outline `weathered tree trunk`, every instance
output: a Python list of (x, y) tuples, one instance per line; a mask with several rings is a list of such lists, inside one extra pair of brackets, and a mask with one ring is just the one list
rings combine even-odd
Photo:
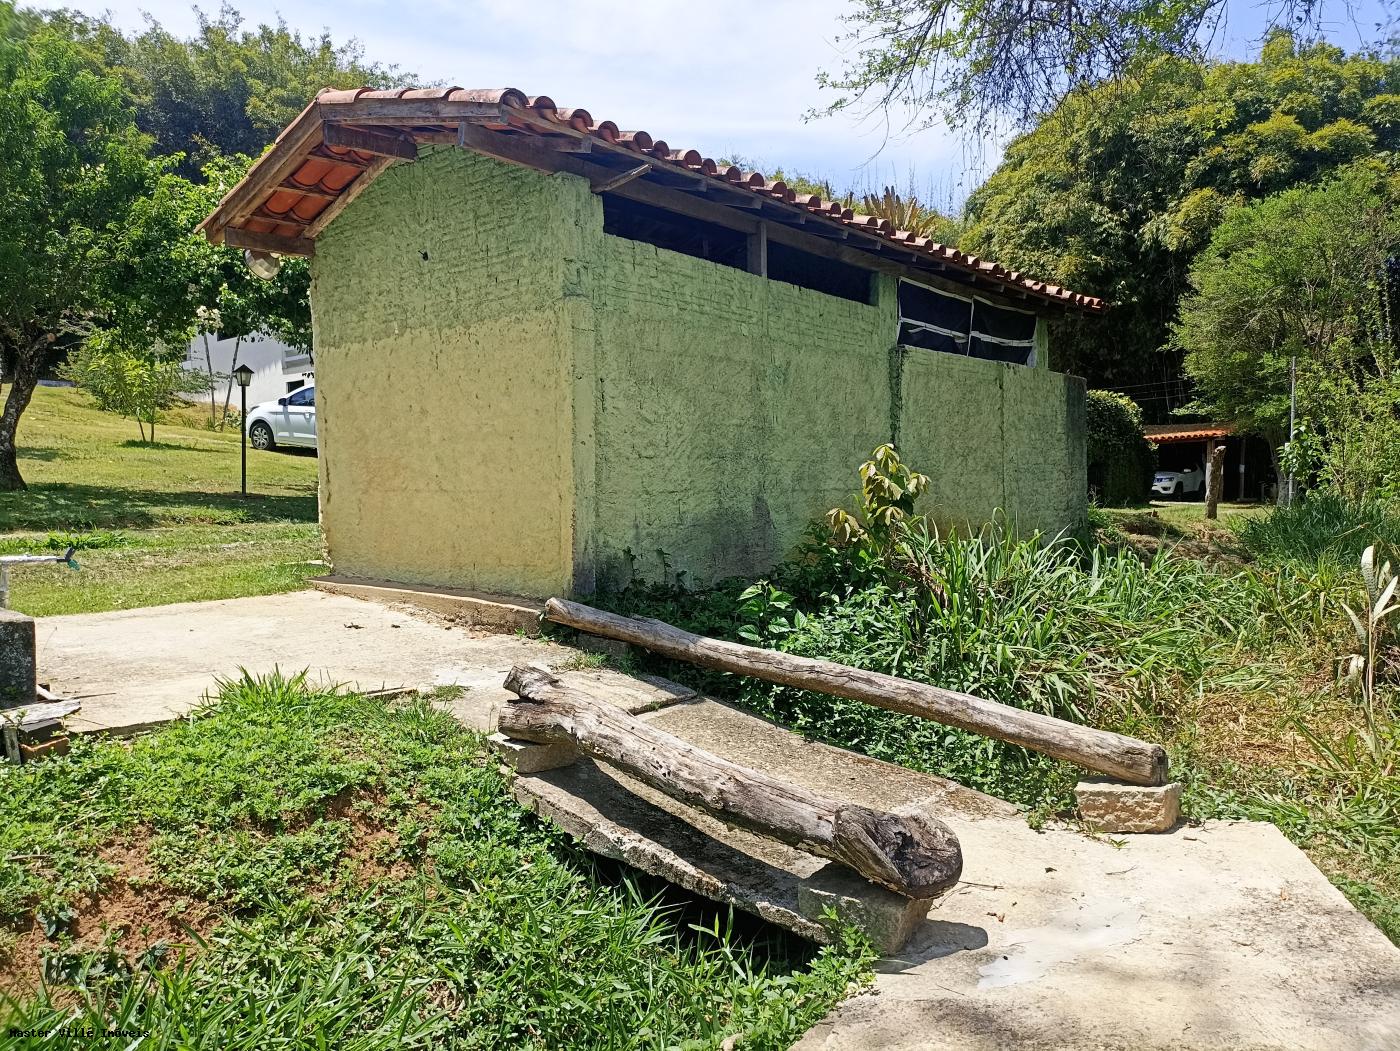
[(30, 401), (40, 378), (43, 356), (48, 340), (44, 337), (39, 337), (17, 350), (9, 392), (0, 415), (0, 491), (17, 491), (27, 488), (17, 464), (17, 436), (19, 421)]
[(1224, 482), (1224, 464), (1226, 449), (1224, 445), (1216, 445), (1211, 448), (1207, 477), (1205, 518), (1215, 520), (1218, 516), (1218, 505), (1221, 498)]
[(509, 736), (544, 743), (567, 743), (618, 768), (666, 794), (709, 813), (726, 822), (840, 862), (897, 893), (918, 899), (934, 897), (955, 885), (962, 869), (961, 848), (955, 835), (945, 824), (919, 811), (896, 815), (828, 798), (703, 751), (581, 691), (565, 687), (543, 669), (516, 666), (504, 684), (521, 698), (501, 710), (499, 726)]
[(1155, 786), (1167, 783), (1168, 755), (1160, 745), (1073, 723), (942, 688), (834, 663), (698, 636), (657, 620), (617, 616), (582, 604), (551, 598), (545, 606), (546, 620), (647, 648), (661, 655), (793, 687), (843, 697), (951, 725), (1026, 747), (1129, 783)]

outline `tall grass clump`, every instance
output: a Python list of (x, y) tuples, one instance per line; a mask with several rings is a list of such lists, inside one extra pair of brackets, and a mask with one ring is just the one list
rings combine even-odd
[[(1222, 575), (1198, 562), (1162, 554), (1146, 562), (1131, 552), (1085, 547), (1071, 537), (1017, 536), (1002, 523), (971, 536), (945, 534), (912, 508), (928, 481), (900, 462), (892, 447), (883, 447), (860, 469), (861, 487), (853, 509), (836, 509), (813, 530), (800, 554), (770, 578), (731, 595), (734, 622), (716, 616), (714, 594), (695, 601), (707, 623), (696, 626), (795, 654), (822, 658), (965, 692), (1081, 723), (1154, 736), (1178, 717), (1178, 701), (1214, 674), (1236, 673), (1234, 656), (1278, 632), (1279, 595), (1250, 574)], [(1024, 804), (1066, 800), (1074, 774), (1067, 766), (1002, 742), (848, 701), (758, 682), (717, 683), (763, 714), (817, 738), (940, 775)], [(617, 607), (660, 617), (685, 612), (678, 598), (650, 588), (615, 597)]]
[[(748, 640), (800, 655), (818, 657), (962, 691), (1072, 721), (1150, 735), (1162, 733), (1176, 716), (1176, 702), (1215, 671), (1230, 667), (1233, 653), (1270, 633), (1269, 596), (1247, 576), (1220, 577), (1194, 562), (1163, 555), (1146, 562), (1131, 554), (1098, 549), (1087, 553), (1072, 539), (1016, 536), (998, 526), (974, 536), (943, 536), (926, 520), (910, 518), (892, 529), (895, 554), (873, 552), (869, 538), (846, 544), (813, 540), (801, 564), (739, 596)], [(743, 698), (760, 711), (805, 733), (1027, 804), (1065, 799), (1072, 772), (1049, 759), (972, 733), (830, 697), (761, 684), (745, 684)]]
[(1320, 490), (1289, 507), (1280, 507), (1261, 517), (1241, 517), (1235, 521), (1241, 543), (1253, 557), (1265, 563), (1312, 567), (1326, 563), (1352, 571), (1366, 547), (1376, 545), (1383, 551), (1400, 552), (1400, 507), (1383, 499), (1351, 501), (1329, 490)]

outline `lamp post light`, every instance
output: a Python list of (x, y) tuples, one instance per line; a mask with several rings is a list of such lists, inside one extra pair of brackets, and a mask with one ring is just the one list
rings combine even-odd
[(241, 496), (248, 496), (247, 480), (247, 390), (254, 374), (252, 369), (244, 363), (233, 370), (233, 377), (240, 389), (241, 408), (240, 413), (241, 448)]

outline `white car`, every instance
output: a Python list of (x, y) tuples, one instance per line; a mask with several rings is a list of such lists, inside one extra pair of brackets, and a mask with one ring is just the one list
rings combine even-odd
[(1172, 471), (1160, 470), (1155, 473), (1152, 488), (1153, 492), (1163, 495), (1180, 496), (1190, 493), (1198, 493), (1202, 491), (1205, 483), (1205, 472), (1203, 467), (1199, 465), (1184, 471)]
[(261, 403), (250, 408), (245, 423), (250, 444), (256, 450), (270, 450), (280, 445), (313, 448), (317, 448), (317, 435), (314, 385), (307, 385), (275, 401)]

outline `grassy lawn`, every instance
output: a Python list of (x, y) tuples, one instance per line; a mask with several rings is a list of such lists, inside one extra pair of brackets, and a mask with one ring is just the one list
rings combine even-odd
[(255, 495), (245, 499), (239, 493), (239, 436), (237, 430), (218, 432), (188, 425), (198, 420), (198, 407), (159, 427), (155, 444), (141, 444), (133, 422), (97, 410), (86, 396), (72, 389), (40, 388), (20, 427), (20, 467), (29, 487), (25, 492), (0, 494), (0, 553), (40, 551), (78, 544), (79, 573), (59, 567), (27, 567), (12, 573), (12, 606), (31, 615), (84, 612), (294, 590), (322, 568), (316, 501), (317, 462), (313, 454), (249, 452), (249, 486)]
[(727, 915), (679, 902), (664, 906), (606, 869), (517, 805), (479, 737), (419, 699), (395, 705), (350, 695), (305, 692), (297, 681), (275, 678), (228, 684), (219, 700), (194, 718), (132, 742), (80, 740), (67, 758), (0, 770), (0, 1026), (48, 1031), (60, 1025), (122, 1028), (145, 1034), (141, 1049), (310, 1047), (345, 1048), (652, 1048), (786, 1047), (868, 974), (873, 955), (859, 941), (820, 951), (764, 930), (730, 928)]

